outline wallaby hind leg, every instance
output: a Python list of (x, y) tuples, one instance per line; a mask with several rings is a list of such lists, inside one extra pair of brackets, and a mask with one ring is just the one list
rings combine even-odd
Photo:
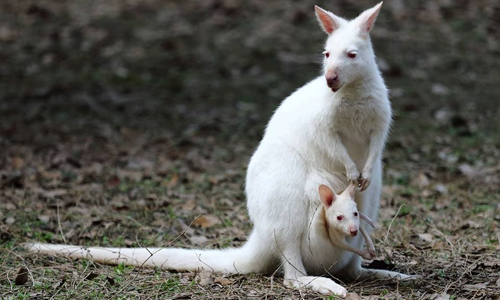
[(301, 289), (302, 288), (311, 289), (325, 295), (335, 295), (345, 297), (347, 294), (347, 290), (343, 287), (335, 282), (331, 279), (323, 277), (311, 276), (307, 276), (301, 257), (300, 248), (290, 243), (287, 248), (283, 252), (282, 260), (284, 269), (284, 284), (291, 288)]
[(417, 275), (409, 275), (393, 271), (384, 270), (376, 269), (367, 269), (361, 267), (361, 262), (359, 257), (355, 257), (348, 268), (345, 270), (349, 275), (352, 280), (360, 280), (368, 278), (372, 278), (374, 277), (380, 279), (384, 279), (393, 278), (399, 280), (409, 280), (421, 278)]

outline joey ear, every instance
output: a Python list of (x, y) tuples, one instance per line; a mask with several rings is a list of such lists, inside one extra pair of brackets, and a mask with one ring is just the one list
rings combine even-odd
[(368, 34), (372, 29), (378, 15), (382, 6), (383, 2), (380, 2), (375, 6), (369, 9), (368, 9), (359, 15), (356, 19), (360, 24), (360, 29), (362, 34)]
[(353, 198), (354, 198), (356, 190), (356, 184), (350, 183), (350, 184), (347, 189), (350, 197)]
[(317, 19), (320, 24), (322, 28), (327, 34), (331, 34), (341, 26), (343, 19), (337, 16), (336, 16), (332, 13), (325, 10), (316, 5), (315, 6), (315, 12)]
[(348, 187), (346, 187), (344, 191), (342, 193), (343, 196), (349, 196), (350, 198), (354, 198), (357, 186), (353, 183), (350, 183)]
[(360, 212), (359, 213), (360, 218), (367, 222), (372, 228), (376, 228), (376, 227), (372, 220), (367, 216), (364, 213)]
[(319, 193), (321, 202), (327, 207), (330, 207), (336, 197), (332, 190), (328, 187), (325, 185), (320, 185), (319, 188)]

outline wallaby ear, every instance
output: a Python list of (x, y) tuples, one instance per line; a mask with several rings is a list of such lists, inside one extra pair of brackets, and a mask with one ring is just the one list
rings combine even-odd
[(319, 193), (321, 202), (327, 207), (330, 207), (336, 197), (332, 190), (328, 187), (325, 185), (320, 185), (319, 188)]
[(359, 213), (360, 218), (367, 222), (372, 228), (376, 228), (376, 227), (372, 220), (367, 216), (364, 213), (360, 212)]
[(383, 2), (380, 2), (375, 6), (369, 9), (368, 9), (359, 15), (356, 19), (360, 24), (360, 29), (363, 34), (368, 34), (372, 29), (378, 15), (382, 6)]
[(318, 21), (323, 29), (327, 34), (331, 34), (332, 33), (340, 27), (342, 23), (342, 18), (336, 16), (332, 13), (325, 10), (316, 5), (315, 6), (315, 11)]

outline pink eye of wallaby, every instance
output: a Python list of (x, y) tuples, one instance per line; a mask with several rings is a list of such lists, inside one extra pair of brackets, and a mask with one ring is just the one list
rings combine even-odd
[(356, 216), (358, 216), (358, 212), (354, 212), (354, 216), (358, 217)]
[(329, 56), (329, 52), (324, 52), (326, 58), (330, 57)]
[(347, 54), (349, 58), (355, 58), (357, 54), (355, 53), (357, 52), (352, 51)]
[(344, 218), (343, 217), (342, 215), (338, 215), (337, 218), (338, 221), (340, 221)]

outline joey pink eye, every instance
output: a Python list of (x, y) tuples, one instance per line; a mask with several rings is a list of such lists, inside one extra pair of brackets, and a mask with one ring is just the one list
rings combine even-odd
[(355, 51), (350, 51), (352, 52), (348, 52), (348, 54), (347, 54), (349, 58), (355, 58), (357, 54)]
[(325, 57), (328, 58), (329, 56), (329, 52), (324, 52)]
[(344, 218), (343, 217), (342, 215), (338, 215), (337, 218), (338, 221), (340, 221)]

